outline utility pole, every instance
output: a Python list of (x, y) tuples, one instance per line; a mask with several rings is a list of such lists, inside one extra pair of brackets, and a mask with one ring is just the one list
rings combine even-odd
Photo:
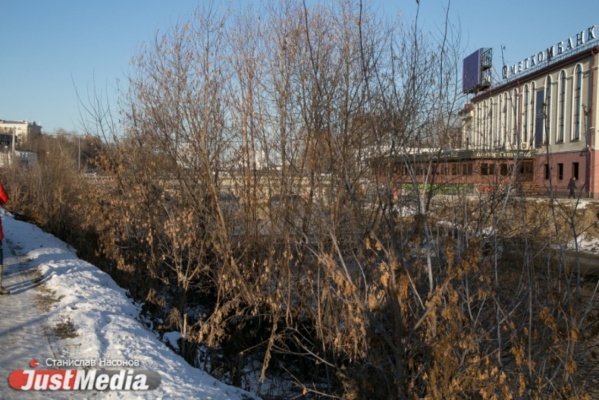
[(14, 156), (15, 152), (16, 133), (16, 127), (13, 127), (12, 130), (12, 139), (11, 148), (13, 156)]
[(16, 159), (16, 151), (15, 147), (16, 137), (16, 127), (13, 127), (12, 130), (11, 150), (11, 152), (9, 164), (11, 164), (15, 163)]
[(78, 139), (78, 171), (80, 174), (81, 170), (81, 136), (79, 135), (77, 135)]

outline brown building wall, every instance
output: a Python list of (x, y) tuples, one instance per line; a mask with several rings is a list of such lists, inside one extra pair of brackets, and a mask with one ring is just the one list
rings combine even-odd
[[(586, 198), (593, 195), (593, 191), (598, 189), (592, 185), (586, 183), (592, 183), (594, 178), (595, 182), (599, 176), (593, 176), (587, 168), (589, 155), (585, 150), (579, 151), (538, 156), (535, 161), (535, 174), (534, 178), (535, 182), (545, 190), (560, 196), (568, 193), (568, 184), (571, 177), (576, 177), (576, 185), (578, 189), (583, 188), (582, 196)], [(596, 192), (594, 197), (598, 197)]]
[[(521, 160), (517, 162), (513, 159), (505, 159), (481, 158), (479, 159), (455, 160), (430, 163), (415, 163), (410, 166), (414, 172), (414, 180), (420, 184), (426, 182), (438, 185), (471, 185), (482, 192), (490, 192), (508, 183), (518, 183), (529, 189), (533, 187), (534, 163), (532, 159)], [(412, 183), (412, 178), (404, 164), (398, 163), (393, 167), (392, 180), (394, 185), (398, 186)], [(385, 169), (391, 166), (387, 165), (382, 168), (375, 168), (379, 177), (388, 176)]]

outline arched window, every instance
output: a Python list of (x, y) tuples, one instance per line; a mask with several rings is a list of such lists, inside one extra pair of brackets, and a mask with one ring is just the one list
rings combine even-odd
[(489, 125), (488, 144), (490, 149), (494, 147), (494, 125), (493, 120), (494, 116), (493, 107), (494, 101), (493, 103), (493, 98), (489, 98), (489, 113), (488, 117)]
[(476, 115), (476, 136), (475, 143), (476, 147), (480, 147), (481, 145), (483, 132), (482, 131), (482, 126), (483, 110), (482, 104), (478, 104), (477, 106)]
[(501, 142), (502, 146), (506, 146), (505, 145), (508, 141), (507, 133), (508, 131), (508, 102), (507, 93), (504, 93), (503, 97), (502, 120), (501, 138)]
[(535, 133), (536, 125), (536, 120), (535, 115), (536, 111), (535, 107), (536, 97), (535, 95), (536, 91), (536, 86), (534, 82), (533, 82), (531, 86), (530, 113), (530, 140), (531, 144), (532, 144)]
[(564, 70), (560, 71), (559, 90), (558, 117), (558, 129), (556, 141), (560, 143), (564, 141), (565, 133), (565, 125), (566, 93), (566, 75)]
[(502, 146), (502, 132), (503, 104), (503, 100), (502, 96), (498, 96), (499, 98), (497, 117), (497, 130), (495, 147), (498, 148)]
[(490, 100), (485, 100), (485, 135), (484, 139), (485, 143), (485, 148), (488, 148), (489, 146), (491, 133), (490, 128), (490, 113), (491, 115), (490, 106)]
[(574, 94), (574, 98), (572, 111), (573, 115), (572, 119), (573, 121), (573, 135), (572, 140), (576, 141), (580, 140), (581, 125), (582, 89), (582, 69), (580, 65), (577, 65), (575, 71)]
[(548, 76), (546, 81), (545, 102), (545, 111), (544, 115), (545, 123), (544, 142), (549, 145), (549, 138), (552, 136), (550, 135), (551, 129), (551, 103), (552, 99), (551, 97), (552, 87), (552, 83), (551, 76)]
[(530, 97), (529, 86), (527, 83), (524, 88), (523, 110), (522, 127), (522, 140), (523, 144), (528, 142), (528, 135), (529, 113), (529, 109)]
[(518, 116), (519, 100), (518, 89), (514, 89), (513, 93), (512, 104), (513, 109), (512, 112), (512, 120), (510, 124), (510, 128), (512, 132), (512, 144), (516, 145), (518, 142)]

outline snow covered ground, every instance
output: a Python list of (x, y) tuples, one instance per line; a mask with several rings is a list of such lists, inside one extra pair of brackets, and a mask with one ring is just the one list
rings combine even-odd
[[(7, 341), (9, 331), (25, 337), (23, 342), (51, 342), (51, 360), (76, 360), (83, 363), (106, 361), (115, 364), (125, 364), (134, 368), (159, 372), (161, 382), (157, 389), (143, 392), (121, 391), (81, 392), (70, 394), (65, 398), (124, 399), (252, 399), (256, 397), (237, 388), (225, 385), (209, 375), (188, 365), (182, 358), (175, 354), (138, 320), (140, 309), (110, 277), (96, 267), (77, 258), (75, 251), (66, 244), (33, 225), (16, 220), (9, 215), (4, 215), (5, 286), (12, 290), (10, 295), (0, 297), (0, 305), (18, 305), (23, 302), (23, 309), (33, 309), (40, 316), (18, 326), (10, 326), (16, 319), (3, 314), (0, 323), (0, 341)], [(48, 363), (48, 357), (41, 359), (41, 354), (28, 354), (22, 352), (8, 360), (7, 354), (1, 361), (0, 369), (3, 375), (0, 391), (0, 398), (39, 398), (26, 396), (33, 393), (14, 391), (6, 385), (8, 376), (15, 368), (32, 369), (30, 364), (33, 359), (39, 362), (37, 369), (53, 369)], [(36, 324), (45, 326), (42, 330), (24, 329)], [(10, 351), (10, 344), (2, 343), (2, 350)], [(53, 392), (57, 395), (67, 396), (66, 392)], [(40, 307), (40, 298), (48, 307)], [(35, 331), (46, 333), (36, 337)], [(28, 301), (36, 304), (31, 306)]]

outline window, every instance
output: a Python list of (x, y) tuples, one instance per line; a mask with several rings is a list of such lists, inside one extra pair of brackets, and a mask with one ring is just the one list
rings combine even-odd
[(577, 65), (575, 72), (575, 80), (574, 99), (572, 113), (573, 111), (573, 141), (577, 141), (580, 140), (580, 133), (581, 129), (580, 124), (581, 120), (581, 116), (582, 76), (582, 69), (580, 65)]
[(572, 165), (572, 175), (577, 181), (579, 178), (579, 164), (578, 162), (574, 162)]
[(495, 164), (489, 164), (489, 175), (495, 175)]
[(551, 125), (551, 91), (552, 81), (549, 75), (546, 82), (545, 103), (545, 111), (544, 115), (545, 119), (545, 126), (544, 143), (549, 144), (550, 131)]
[(488, 119), (487, 117), (488, 125), (487, 130), (486, 145), (488, 149), (492, 148), (493, 144), (493, 103), (492, 99), (489, 100), (488, 111)]
[(518, 90), (514, 89), (513, 93), (512, 108), (513, 106), (512, 115), (512, 120), (510, 126), (512, 133), (512, 144), (516, 145), (518, 142), (517, 132), (518, 122), (518, 117), (519, 99)]
[[(443, 175), (447, 175), (447, 166), (444, 162), (443, 164), (437, 165), (435, 165), (435, 170), (439, 173), (437, 174)], [(438, 170), (437, 168), (438, 166)]]
[(534, 137), (535, 127), (535, 95), (535, 83), (533, 82), (531, 86), (530, 107), (530, 141), (532, 145), (532, 142)]
[(563, 177), (564, 167), (563, 163), (558, 163), (558, 178), (559, 180), (563, 180)]
[(485, 103), (487, 116), (485, 119), (485, 149), (487, 149), (491, 148), (491, 141), (493, 138), (493, 129), (491, 121), (493, 117), (493, 113), (491, 105), (491, 100), (485, 101)]
[(560, 75), (559, 90), (558, 118), (558, 134), (556, 142), (563, 142), (565, 134), (565, 113), (566, 103), (565, 99), (566, 95), (566, 76), (565, 71), (561, 71)]
[(508, 124), (508, 106), (507, 93), (505, 93), (503, 97), (503, 107), (502, 111), (503, 113), (502, 117), (503, 119), (502, 124), (501, 135), (500, 144), (502, 147), (506, 144), (507, 140)]
[(482, 163), (481, 166), (481, 175), (488, 175), (488, 164), (484, 163)]
[(502, 96), (499, 96), (497, 113), (496, 114), (496, 133), (494, 145), (495, 148), (501, 148), (502, 144), (502, 130), (503, 108), (503, 103)]
[(483, 133), (481, 129), (482, 129), (482, 124), (481, 122), (483, 117), (483, 111), (482, 104), (478, 104), (476, 110), (476, 129), (475, 146), (480, 148), (481, 144), (481, 136)]
[(592, 124), (591, 117), (594, 113), (592, 112), (588, 112), (587, 108), (588, 104), (592, 104), (593, 102), (592, 98), (592, 94), (595, 89), (594, 84), (595, 79), (590, 79), (586, 79), (586, 86), (587, 84), (586, 90), (584, 90), (583, 96), (586, 95), (587, 97), (587, 102), (582, 104), (582, 116), (584, 116), (584, 123), (581, 128), (581, 135), (585, 136), (587, 141), (590, 141), (590, 137), (588, 137), (589, 133), (589, 128)]
[(493, 99), (490, 99), (489, 104), (489, 119), (488, 117), (489, 125), (489, 131), (488, 140), (489, 148), (493, 148), (494, 146), (494, 139), (495, 135), (494, 128), (494, 113), (493, 111), (494, 107), (494, 103)]
[(508, 175), (508, 168), (507, 164), (501, 164), (500, 167), (500, 173), (503, 177), (504, 176)]
[(524, 94), (523, 112), (522, 131), (522, 139), (523, 143), (527, 143), (528, 141), (528, 131), (529, 109), (529, 99), (530, 95), (529, 90), (529, 84), (525, 85)]
[(464, 163), (462, 166), (462, 174), (465, 175), (472, 175), (473, 173), (473, 164), (471, 163)]
[(550, 179), (550, 169), (548, 164), (544, 164), (545, 174), (545, 179), (548, 180)]

